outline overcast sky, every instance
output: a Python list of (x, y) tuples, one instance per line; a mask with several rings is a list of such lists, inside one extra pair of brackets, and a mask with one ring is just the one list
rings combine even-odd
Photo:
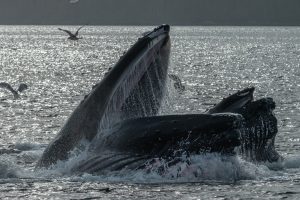
[(300, 0), (0, 0), (0, 24), (69, 24), (112, 25), (155, 25), (165, 23), (173, 25), (296, 25), (300, 26)]

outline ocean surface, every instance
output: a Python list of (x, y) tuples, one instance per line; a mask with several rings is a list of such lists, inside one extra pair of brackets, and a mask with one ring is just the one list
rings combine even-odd
[[(172, 46), (169, 73), (178, 75), (186, 89), (183, 93), (178, 93), (173, 87), (171, 79), (168, 84), (168, 92), (161, 110), (161, 114), (189, 113), (202, 113), (226, 96), (246, 87), (255, 86), (255, 99), (263, 97), (272, 97), (276, 103), (275, 115), (277, 116), (279, 131), (276, 140), (276, 148), (284, 158), (283, 162), (273, 163), (249, 163), (238, 156), (228, 159), (216, 154), (193, 156), (194, 169), (201, 172), (196, 176), (187, 170), (178, 177), (174, 176), (179, 169), (170, 170), (164, 177), (154, 173), (144, 173), (140, 171), (129, 173), (115, 173), (99, 176), (86, 174), (78, 175), (69, 174), (70, 162), (61, 162), (54, 169), (34, 171), (34, 167), (48, 143), (52, 140), (75, 108), (95, 83), (102, 79), (105, 73), (140, 36), (143, 32), (151, 30), (155, 27), (132, 27), (86, 26), (79, 33), (84, 38), (78, 41), (68, 41), (65, 33), (58, 30), (56, 26), (0, 26), (0, 82), (8, 82), (16, 89), (20, 83), (25, 83), (30, 87), (22, 93), (20, 99), (14, 100), (12, 93), (0, 88), (0, 199), (191, 199), (300, 199), (300, 27), (171, 27), (171, 38)], [(64, 27), (75, 31), (77, 27)]]

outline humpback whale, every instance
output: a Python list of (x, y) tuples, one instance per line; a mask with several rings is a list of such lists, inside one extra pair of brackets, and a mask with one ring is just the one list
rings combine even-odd
[[(106, 166), (111, 166), (112, 162), (124, 166), (137, 159), (159, 157), (169, 157), (173, 156), (173, 150), (190, 149), (190, 152), (216, 152), (233, 153), (233, 148), (239, 145), (240, 129), (242, 119), (240, 115), (234, 114), (218, 114), (212, 115), (204, 114), (181, 116), (157, 116), (166, 87), (167, 76), (170, 48), (169, 25), (162, 25), (140, 38), (126, 53), (99, 83), (95, 85), (91, 91), (74, 111), (58, 134), (45, 150), (36, 167), (48, 167), (60, 160), (68, 159), (71, 151), (80, 144), (83, 139), (91, 142), (87, 148), (91, 157), (87, 159), (84, 169), (91, 171), (86, 166), (92, 161), (99, 161)], [(111, 154), (114, 156), (104, 157)], [(98, 159), (93, 159), (95, 155)]]
[(169, 54), (170, 50), (169, 25), (164, 25), (157, 28), (137, 41), (120, 59), (117, 63), (99, 83), (94, 86), (92, 90), (84, 99), (71, 115), (55, 139), (48, 145), (37, 166), (50, 166), (58, 161), (67, 159), (70, 151), (74, 149), (82, 139), (92, 141), (96, 135), (103, 135), (102, 130), (109, 128), (111, 124), (127, 118), (142, 117), (144, 116), (155, 115), (158, 111), (164, 91), (167, 74)]
[[(93, 87), (91, 91), (73, 112), (57, 135), (45, 150), (36, 167), (41, 168), (48, 168), (60, 161), (67, 160), (76, 148), (87, 153), (85, 158), (74, 165), (70, 171), (75, 172), (84, 172), (101, 174), (110, 171), (126, 169), (143, 169), (156, 159), (163, 159), (168, 160), (170, 165), (174, 164), (185, 156), (216, 152), (227, 155), (235, 155), (235, 147), (241, 147), (241, 153), (247, 154), (248, 151), (254, 151), (260, 149), (252, 148), (247, 144), (242, 144), (246, 138), (245, 129), (255, 127), (258, 122), (253, 119), (251, 113), (247, 119), (247, 111), (251, 112), (255, 108), (262, 112), (260, 116), (268, 118), (267, 114), (259, 103), (252, 102), (253, 89), (241, 92), (224, 100), (213, 108), (208, 113), (177, 115), (168, 115), (162, 116), (158, 115), (166, 89), (166, 84), (168, 77), (168, 68), (170, 49), (170, 39), (169, 35), (170, 27), (166, 25), (162, 25), (149, 32), (144, 34), (120, 59), (107, 73), (101, 81)], [(253, 112), (254, 119), (257, 114)], [(87, 145), (81, 146), (87, 141)]]
[(82, 39), (78, 37), (79, 31), (79, 30), (83, 28), (85, 26), (82, 26), (78, 28), (77, 31), (73, 34), (71, 31), (64, 29), (59, 28), (57, 29), (65, 32), (69, 35), (68, 39), (73, 40), (77, 40)]
[(251, 87), (237, 92), (225, 98), (219, 103), (209, 110), (208, 109), (208, 114), (229, 112), (234, 113), (241, 114), (245, 120), (245, 125), (242, 132), (241, 137), (241, 146), (239, 150), (242, 156), (248, 160), (261, 162), (262, 161), (275, 162), (283, 158), (275, 149), (274, 145), (276, 136), (278, 131), (277, 124), (277, 120), (275, 116), (273, 111), (275, 108), (275, 103), (272, 98), (268, 97), (257, 100), (254, 101), (254, 95), (253, 95), (255, 88)]

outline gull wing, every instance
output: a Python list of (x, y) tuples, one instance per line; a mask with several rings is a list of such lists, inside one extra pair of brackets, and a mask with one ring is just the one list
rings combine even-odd
[(80, 26), (82, 27), (79, 27), (74, 35), (77, 36), (78, 36), (79, 30), (83, 28), (85, 26)]
[(0, 83), (0, 88), (3, 88), (8, 90), (13, 94), (15, 99), (19, 98), (19, 94), (12, 88), (10, 84), (3, 82)]
[(63, 29), (59, 28), (57, 29), (65, 32), (70, 36), (71, 36), (71, 37), (75, 35), (68, 30)]

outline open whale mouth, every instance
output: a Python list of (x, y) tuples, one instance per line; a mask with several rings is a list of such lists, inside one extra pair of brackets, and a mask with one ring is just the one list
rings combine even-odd
[[(170, 48), (170, 42), (169, 33), (170, 27), (167, 25), (162, 25), (140, 38), (136, 44), (123, 56), (107, 75), (102, 82), (109, 82), (109, 88), (106, 88), (106, 92), (107, 97), (103, 107), (105, 107), (102, 113), (102, 117), (100, 121), (99, 129), (105, 129), (122, 120), (132, 118), (156, 115), (160, 107), (161, 101), (165, 93), (165, 88), (167, 76)], [(94, 90), (98, 90), (97, 86)]]
[[(260, 122), (253, 120), (258, 116), (254, 109), (253, 98), (254, 88), (248, 88), (226, 98), (209, 111), (208, 114), (180, 115), (157, 116), (165, 93), (170, 52), (170, 40), (169, 36), (170, 26), (162, 25), (140, 38), (120, 59), (117, 63), (106, 75), (103, 80), (98, 83), (74, 111), (62, 129), (46, 149), (37, 166), (42, 167), (48, 167), (60, 160), (68, 159), (71, 151), (78, 147), (82, 140), (89, 140), (85, 150), (89, 153), (87, 158), (74, 169), (75, 171), (98, 172), (104, 170), (118, 170), (129, 164), (139, 165), (148, 159), (159, 158), (173, 159), (179, 155), (209, 153), (214, 152), (232, 154), (235, 147), (242, 145), (241, 132), (244, 128), (245, 121), (249, 124), (249, 133), (246, 132), (243, 136), (250, 136), (251, 128)], [(271, 116), (268, 102), (265, 110), (259, 103), (257, 107), (262, 112), (261, 116), (269, 119)], [(271, 139), (275, 137), (277, 129), (271, 132)], [(277, 123), (274, 119), (270, 127), (276, 127)], [(242, 150), (248, 152), (254, 148), (247, 148), (250, 144)], [(256, 132), (260, 133), (264, 126), (260, 126)], [(276, 159), (273, 155), (267, 154), (268, 156)], [(244, 110), (249, 112), (243, 114)]]
[(48, 146), (38, 164), (39, 167), (48, 166), (57, 162), (57, 160), (64, 160), (68, 158), (70, 152), (84, 139), (91, 141), (96, 137), (100, 137), (104, 132), (115, 124), (123, 120), (132, 118), (157, 115), (165, 90), (169, 60), (170, 48), (169, 25), (161, 25), (139, 39), (120, 59), (100, 82), (94, 86), (92, 90), (73, 112), (54, 140)]

